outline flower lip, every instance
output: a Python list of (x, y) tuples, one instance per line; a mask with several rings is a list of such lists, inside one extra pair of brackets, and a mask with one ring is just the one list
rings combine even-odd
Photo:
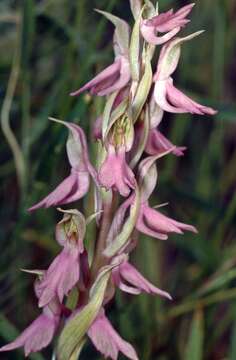
[(129, 195), (131, 189), (135, 189), (135, 179), (134, 175), (132, 171), (127, 164), (125, 158), (125, 149), (123, 148), (118, 149), (118, 151), (110, 144), (108, 148), (108, 153), (106, 158), (100, 169), (99, 174), (99, 180), (102, 186), (103, 186), (107, 189), (113, 189), (118, 191), (121, 195), (125, 197)]

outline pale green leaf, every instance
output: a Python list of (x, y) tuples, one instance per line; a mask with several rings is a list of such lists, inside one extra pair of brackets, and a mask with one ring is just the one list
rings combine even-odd
[(103, 302), (106, 288), (113, 266), (106, 266), (101, 272), (91, 290), (90, 295), (90, 299), (87, 305), (76, 315), (72, 319), (68, 321), (63, 330), (59, 338), (58, 349), (58, 360), (70, 360), (75, 351), (79, 348), (84, 340), (84, 337), (92, 323), (97, 316), (101, 308)]
[(70, 292), (66, 300), (66, 307), (70, 309), (70, 310), (74, 310), (75, 309), (78, 302), (79, 294), (78, 290), (75, 286)]
[(147, 52), (145, 58), (146, 62), (145, 64), (145, 68), (143, 76), (140, 82), (133, 102), (131, 106), (131, 111), (134, 124), (137, 120), (141, 112), (149, 94), (150, 89), (152, 84), (152, 70), (150, 56), (149, 52)]
[(140, 159), (144, 151), (147, 141), (149, 132), (150, 124), (149, 114), (148, 107), (145, 110), (145, 115), (143, 121), (143, 133), (141, 137), (140, 142), (138, 145), (137, 151), (136, 151), (134, 156), (129, 164), (132, 169), (136, 166)]
[(151, 1), (149, 0), (145, 0), (145, 4), (144, 13), (146, 18), (150, 18), (153, 17), (158, 14), (158, 3), (156, 9), (155, 8), (155, 7)]
[(121, 231), (107, 247), (104, 252), (104, 255), (108, 257), (112, 257), (116, 254), (125, 246), (129, 239), (135, 227), (139, 211), (141, 198), (140, 200), (140, 193), (138, 187), (136, 187), (135, 194), (135, 200), (133, 204), (131, 205), (130, 210), (130, 214), (128, 218), (124, 224)]
[(130, 65), (131, 73), (133, 81), (138, 81), (140, 76), (140, 40), (141, 42), (140, 33), (141, 13), (140, 11), (140, 14), (136, 20), (135, 23), (131, 36), (130, 47), (129, 55), (130, 59)]
[(103, 114), (102, 128), (102, 132), (103, 140), (104, 140), (106, 132), (107, 132), (107, 128), (109, 123), (110, 118), (113, 105), (118, 93), (118, 91), (115, 92), (109, 96), (106, 102), (106, 103)]
[(69, 360), (78, 360), (82, 350), (86, 342), (86, 338), (82, 339), (81, 341), (75, 349), (71, 356), (70, 356)]
[(137, 19), (139, 17), (141, 10), (141, 0), (130, 0), (130, 5), (132, 13), (134, 18)]
[(108, 135), (108, 134), (112, 127), (115, 123), (118, 120), (124, 115), (127, 109), (128, 104), (128, 100), (126, 97), (115, 109), (111, 114), (110, 117), (108, 125), (107, 123), (106, 131), (104, 135), (104, 141)]

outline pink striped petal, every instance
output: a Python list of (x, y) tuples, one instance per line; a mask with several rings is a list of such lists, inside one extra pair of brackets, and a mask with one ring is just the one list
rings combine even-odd
[(57, 297), (62, 304), (63, 299), (75, 285), (78, 282), (80, 273), (79, 254), (79, 248), (75, 246), (71, 248), (65, 247), (62, 251), (54, 260), (48, 269), (45, 273), (44, 278), (38, 286), (38, 291), (40, 295), (39, 300), (39, 306), (43, 307), (51, 302), (53, 298)]
[(204, 115), (205, 114), (210, 115), (214, 115), (218, 112), (217, 111), (209, 107), (204, 106), (194, 101), (188, 97), (183, 93), (181, 91), (174, 87), (172, 78), (168, 81), (167, 82), (166, 86), (167, 96), (168, 100), (176, 107), (184, 109), (184, 112), (188, 112), (194, 114)]
[(161, 132), (156, 129), (150, 129), (149, 134), (145, 150), (149, 155), (158, 155), (163, 153), (171, 149), (172, 149), (172, 153), (177, 156), (183, 156), (186, 149), (186, 147), (175, 147)]
[(33, 211), (42, 208), (48, 208), (52, 206), (56, 206), (69, 203), (78, 200), (84, 196), (87, 192), (89, 187), (89, 174), (85, 172), (77, 172), (72, 169), (71, 171), (71, 175), (64, 180), (58, 187), (41, 201), (30, 208), (29, 207), (29, 211)]
[(124, 291), (129, 292), (129, 285), (126, 290), (126, 288), (122, 282), (121, 278), (122, 279), (129, 284), (132, 285), (132, 289), (136, 289), (137, 293), (144, 292), (155, 295), (159, 295), (167, 298), (171, 300), (171, 296), (166, 292), (158, 288), (153, 285), (140, 274), (137, 269), (129, 263), (125, 262), (120, 265), (118, 269), (114, 269), (113, 273), (119, 271), (119, 276), (118, 281), (120, 277), (120, 281), (116, 284), (120, 287), (120, 289)]
[(101, 313), (94, 322), (88, 331), (88, 335), (94, 345), (99, 352), (106, 358), (110, 358), (113, 360), (117, 360), (118, 358), (119, 352), (123, 353), (126, 357), (132, 360), (138, 360), (136, 352), (132, 346), (129, 343), (122, 339), (112, 326), (109, 320), (105, 316), (104, 312)]
[(79, 90), (75, 91), (70, 94), (72, 96), (77, 96), (81, 94), (83, 92), (87, 90), (93, 89), (93, 91), (96, 91), (96, 87), (104, 81), (105, 81), (115, 75), (119, 74), (121, 65), (121, 60), (118, 58), (113, 64), (109, 66), (105, 69), (103, 71), (90, 81), (81, 88)]
[(99, 180), (102, 186), (103, 186), (107, 189), (114, 189), (118, 191), (122, 196), (128, 196), (131, 188), (132, 190), (135, 186), (135, 180), (134, 175), (132, 171), (128, 166), (125, 159), (125, 149), (120, 149), (116, 152), (113, 146), (110, 145), (108, 149), (108, 153), (107, 157), (101, 167), (99, 174)]
[(189, 112), (185, 109), (180, 107), (176, 107), (172, 105), (171, 104), (168, 100), (167, 95), (167, 84), (168, 80), (164, 80), (160, 81), (159, 80), (155, 82), (154, 94), (155, 100), (158, 106), (159, 106), (165, 111), (172, 113), (185, 113)]
[(119, 77), (114, 83), (107, 87), (97, 93), (100, 96), (105, 96), (110, 94), (125, 87), (128, 83), (130, 80), (130, 67), (129, 62), (125, 57), (121, 57), (121, 64)]
[(153, 209), (148, 206), (148, 203), (143, 203), (141, 206), (139, 217), (137, 222), (136, 227), (139, 231), (145, 234), (162, 240), (166, 240), (168, 238), (167, 234), (172, 233), (183, 234), (184, 231), (189, 231), (197, 233), (196, 227), (190, 225), (179, 222), (168, 217), (162, 214), (158, 211)]
[(192, 9), (195, 4), (191, 4), (182, 8), (175, 13), (171, 10), (165, 13), (155, 16), (152, 18), (146, 21), (146, 25), (149, 26), (155, 27), (156, 30), (160, 32), (167, 32), (172, 30), (176, 27), (182, 27), (189, 22), (189, 20), (184, 18), (191, 12)]
[(47, 307), (40, 316), (35, 320), (33, 322), (29, 327), (24, 330), (22, 334), (18, 337), (11, 343), (0, 348), (0, 352), (13, 350), (23, 346), (25, 351), (25, 356), (28, 356), (30, 353), (39, 351), (48, 346), (52, 339), (54, 335), (59, 324), (59, 317), (52, 314)]

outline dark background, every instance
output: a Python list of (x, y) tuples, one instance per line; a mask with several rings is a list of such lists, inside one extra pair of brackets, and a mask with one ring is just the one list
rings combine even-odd
[[(175, 144), (188, 146), (185, 158), (169, 156), (159, 162), (159, 182), (153, 204), (169, 202), (168, 213), (171, 217), (197, 225), (199, 235), (170, 236), (167, 243), (143, 237), (133, 259), (139, 269), (154, 283), (170, 292), (174, 299), (172, 303), (148, 296), (130, 297), (117, 293), (116, 302), (110, 305), (110, 318), (123, 337), (134, 344), (142, 360), (213, 360), (236, 360), (236, 239), (235, 235), (236, 207), (235, 183), (236, 179), (236, 107), (234, 103), (236, 92), (236, 28), (236, 4), (234, 0), (197, 0), (191, 17), (192, 21), (184, 33), (205, 29), (205, 34), (183, 46), (181, 62), (175, 77), (177, 86), (201, 102), (219, 109), (219, 114), (213, 118), (185, 115), (166, 115), (161, 128)], [(0, 154), (0, 198), (1, 202), (0, 219), (0, 336), (2, 345), (16, 337), (38, 314), (33, 288), (33, 278), (21, 272), (19, 268), (47, 268), (59, 249), (54, 240), (54, 226), (59, 217), (54, 209), (42, 210), (32, 214), (27, 213), (26, 209), (54, 188), (69, 171), (65, 151), (66, 130), (48, 121), (48, 115), (78, 122), (89, 134), (92, 121), (100, 114), (104, 103), (102, 99), (92, 99), (86, 94), (75, 99), (68, 96), (69, 92), (77, 88), (112, 61), (112, 26), (92, 9), (97, 7), (131, 20), (128, 0), (46, 0), (42, 1), (30, 0), (20, 1), (0, 0), (0, 90), (1, 112)], [(160, 10), (165, 10), (172, 6), (176, 9), (188, 2), (159, 0)], [(82, 355), (81, 359), (101, 359), (89, 344)], [(22, 350), (0, 355), (2, 359), (23, 359)], [(40, 355), (32, 355), (32, 360), (51, 359), (51, 348)], [(85, 211), (89, 212), (89, 200), (84, 199)], [(8, 129), (9, 121), (14, 135)]]

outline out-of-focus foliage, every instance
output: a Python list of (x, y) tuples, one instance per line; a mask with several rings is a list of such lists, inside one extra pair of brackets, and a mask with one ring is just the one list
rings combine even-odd
[[(135, 345), (142, 360), (167, 360), (236, 359), (236, 233), (234, 225), (236, 221), (236, 197), (235, 193), (236, 175), (236, 106), (234, 102), (236, 94), (236, 46), (236, 5), (234, 0), (197, 0), (192, 16), (192, 22), (186, 31), (207, 30), (202, 36), (184, 46), (181, 64), (176, 79), (179, 85), (201, 101), (219, 109), (219, 114), (213, 118), (186, 115), (164, 116), (163, 131), (178, 145), (186, 145), (188, 150), (184, 158), (167, 157), (160, 162), (159, 185), (156, 191), (156, 203), (169, 202), (168, 210), (170, 215), (185, 222), (196, 224), (200, 235), (171, 236), (167, 243), (147, 238), (141, 238), (134, 261), (147, 277), (174, 296), (173, 303), (143, 296), (129, 298), (118, 293), (116, 301), (110, 308), (111, 319), (124, 337)], [(53, 238), (57, 213), (52, 209), (29, 215), (26, 209), (55, 186), (68, 170), (65, 155), (65, 143), (66, 131), (61, 127), (51, 124), (48, 120), (48, 115), (79, 122), (89, 133), (92, 122), (101, 111), (104, 102), (99, 99), (92, 100), (87, 94), (75, 99), (68, 96), (69, 92), (77, 88), (112, 60), (112, 26), (102, 17), (93, 11), (93, 7), (113, 12), (131, 21), (128, 0), (26, 0), (22, 1), (2, 0), (0, 4), (0, 82), (1, 124), (11, 146), (1, 130), (0, 139), (0, 189), (1, 193), (0, 228), (0, 292), (0, 335), (2, 343), (12, 340), (37, 314), (36, 303), (33, 293), (32, 278), (21, 272), (20, 268), (46, 268), (58, 250)], [(184, 5), (187, 1), (159, 0), (160, 10)], [(101, 359), (88, 343), (82, 355), (82, 359)], [(21, 350), (1, 355), (1, 359), (24, 359)], [(30, 357), (37, 360), (51, 358), (52, 348)], [(85, 209), (89, 209), (90, 199), (84, 201)], [(8, 128), (9, 122), (14, 136)]]

